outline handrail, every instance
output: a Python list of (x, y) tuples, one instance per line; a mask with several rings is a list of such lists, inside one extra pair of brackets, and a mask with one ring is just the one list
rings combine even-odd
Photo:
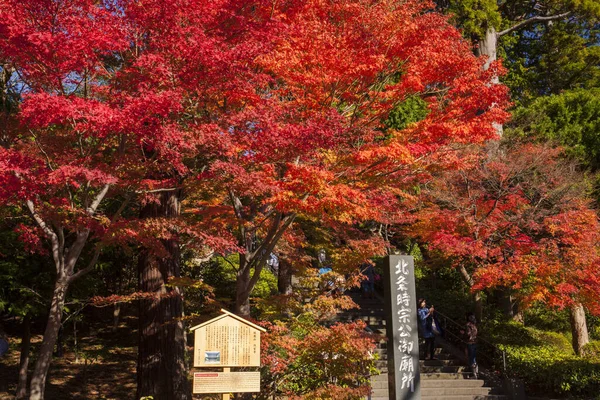
[[(447, 330), (446, 329), (443, 333), (448, 334), (455, 338), (459, 341), (465, 344), (467, 344), (467, 343), (461, 336), (457, 335), (451, 331)], [(490, 356), (485, 353), (481, 352), (479, 352), (477, 357), (482, 356), (493, 363), (495, 361), (493, 357)]]
[[(506, 354), (505, 350), (501, 349), (497, 346), (487, 340), (481, 338), (481, 335), (477, 335), (477, 340), (483, 342), (491, 347), (495, 350), (499, 352), (502, 356), (503, 371), (506, 376), (507, 374), (507, 369)], [(456, 326), (462, 329), (464, 328), (464, 325), (459, 323), (442, 313), (435, 309), (435, 313), (436, 313), (442, 316), (445, 320), (450, 322)], [(450, 331), (446, 331), (456, 338), (465, 344), (466, 342), (464, 339), (455, 334)], [(494, 362), (494, 358), (490, 357), (484, 353), (479, 353), (490, 361)]]
[[(455, 325), (461, 328), (464, 328), (464, 325), (457, 322), (453, 320), (449, 317), (442, 313), (437, 310), (433, 311), (439, 314), (447, 320), (451, 322)], [(480, 340), (488, 344), (493, 347), (497, 350), (500, 351), (504, 351), (492, 343), (486, 340), (481, 338), (481, 335), (478, 334), (477, 337), (478, 342)]]

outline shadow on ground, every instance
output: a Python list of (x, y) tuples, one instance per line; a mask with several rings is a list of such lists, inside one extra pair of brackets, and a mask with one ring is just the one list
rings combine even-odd
[[(54, 358), (49, 373), (45, 399), (50, 400), (57, 400), (110, 399), (127, 400), (135, 398), (136, 384), (135, 372), (137, 351), (136, 347), (137, 333), (127, 326), (135, 326), (135, 321), (125, 321), (116, 332), (106, 327), (92, 327), (78, 341), (78, 352), (74, 351), (72, 339), (66, 342), (64, 356), (60, 358)], [(17, 385), (19, 354), (19, 343), (17, 338), (11, 338), (11, 351), (0, 360), (0, 400), (13, 400)], [(32, 340), (32, 346), (34, 350), (41, 341), (41, 336), (34, 336)], [(30, 374), (33, 367), (34, 359), (30, 364)]]

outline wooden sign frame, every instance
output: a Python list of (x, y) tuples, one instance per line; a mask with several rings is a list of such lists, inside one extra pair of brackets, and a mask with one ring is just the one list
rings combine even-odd
[(194, 367), (260, 367), (260, 335), (267, 330), (225, 310), (221, 310), (224, 314), (189, 329), (195, 332), (194, 347)]
[[(256, 374), (258, 374), (258, 384), (260, 388), (260, 372), (231, 372), (230, 367), (260, 367), (260, 335), (267, 330), (226, 310), (221, 309), (221, 315), (189, 329), (194, 332), (194, 368), (222, 368), (223, 372), (214, 373), (214, 383), (210, 378), (211, 372), (194, 372), (193, 394), (206, 394), (215, 393), (214, 390), (223, 390), (222, 399), (229, 399), (229, 393), (256, 392)], [(254, 384), (246, 385), (250, 382), (243, 381), (243, 387), (227, 387), (223, 386), (223, 381), (236, 382), (243, 378), (244, 374), (248, 374)], [(202, 378), (212, 386), (208, 393), (202, 392), (200, 387)]]

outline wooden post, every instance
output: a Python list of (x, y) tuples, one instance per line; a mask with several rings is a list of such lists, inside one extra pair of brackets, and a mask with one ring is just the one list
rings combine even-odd
[[(230, 394), (228, 393), (226, 394), (222, 394), (222, 400), (230, 400)], [(223, 372), (227, 373), (230, 372), (230, 368), (223, 368)]]

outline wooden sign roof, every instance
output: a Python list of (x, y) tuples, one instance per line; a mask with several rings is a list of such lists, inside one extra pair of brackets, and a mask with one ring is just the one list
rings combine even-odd
[(266, 332), (266, 329), (251, 322), (237, 315), (223, 309), (219, 310), (225, 314), (223, 314), (205, 322), (190, 328), (190, 332), (198, 329), (216, 322), (225, 318), (230, 317), (247, 325), (262, 332)]

